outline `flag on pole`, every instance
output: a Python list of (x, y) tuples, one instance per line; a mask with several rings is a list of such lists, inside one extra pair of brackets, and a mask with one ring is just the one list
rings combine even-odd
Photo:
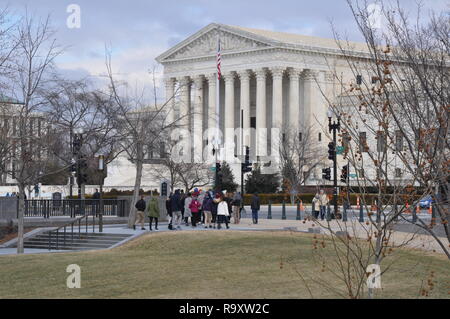
[(220, 40), (218, 37), (218, 41), (217, 58), (217, 70), (218, 80), (220, 80), (221, 76), (221, 55)]

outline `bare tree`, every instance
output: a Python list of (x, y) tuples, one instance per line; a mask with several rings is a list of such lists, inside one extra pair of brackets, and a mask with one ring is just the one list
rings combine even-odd
[(324, 159), (324, 155), (321, 156), (321, 149), (319, 143), (314, 143), (313, 138), (314, 135), (311, 127), (299, 130), (298, 128), (288, 128), (280, 134), (280, 149), (279, 153), (280, 157), (280, 169), (283, 181), (282, 183), (284, 187), (290, 194), (291, 203), (294, 204), (296, 197), (300, 190), (300, 188)]
[(14, 116), (16, 120), (15, 135), (11, 140), (13, 152), (11, 158), (14, 164), (14, 175), (19, 191), (18, 228), (18, 242), (17, 249), (18, 253), (23, 253), (23, 227), (25, 203), (25, 190), (27, 186), (32, 185), (38, 180), (40, 173), (45, 167), (46, 163), (44, 159), (49, 139), (52, 135), (48, 128), (39, 128), (40, 122), (34, 121), (38, 112), (42, 112), (44, 101), (41, 92), (45, 91), (54, 60), (61, 52), (53, 38), (54, 34), (50, 27), (50, 22), (48, 17), (42, 20), (35, 20), (27, 14), (14, 30), (14, 39), (17, 44), (11, 64), (11, 95), (22, 103), (14, 105)]
[[(119, 141), (120, 149), (127, 154), (128, 158), (136, 167), (135, 183), (133, 192), (132, 203), (136, 202), (138, 198), (142, 179), (143, 167), (152, 146), (162, 139), (164, 134), (168, 135), (170, 130), (176, 128), (183, 116), (173, 121), (168, 118), (169, 108), (177, 92), (171, 97), (167, 97), (167, 100), (161, 104), (156, 103), (156, 93), (153, 102), (146, 100), (144, 92), (131, 94), (125, 90), (121, 90), (125, 87), (115, 78), (113, 71), (111, 61), (111, 57), (107, 52), (106, 59), (106, 65), (110, 85), (109, 90), (109, 94), (113, 103), (110, 107), (109, 112), (113, 119), (118, 133), (121, 137)], [(128, 225), (131, 229), (135, 219), (135, 212), (134, 205), (130, 205)], [(151, 75), (151, 87), (156, 88), (156, 79), (153, 71)]]

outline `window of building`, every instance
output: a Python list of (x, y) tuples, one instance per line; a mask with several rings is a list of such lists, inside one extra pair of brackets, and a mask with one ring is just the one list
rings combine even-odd
[(250, 120), (250, 128), (256, 128), (256, 117), (251, 117)]
[(403, 149), (403, 136), (401, 131), (400, 130), (396, 130), (395, 133), (395, 149), (397, 152), (401, 152)]
[(300, 142), (302, 141), (302, 133), (300, 133), (302, 132), (298, 133), (298, 137)]
[(365, 174), (364, 169), (358, 169), (358, 175), (360, 178), (364, 178)]
[(395, 177), (397, 178), (401, 178), (403, 174), (402, 170), (399, 168), (395, 168)]
[(359, 132), (359, 148), (361, 152), (368, 152), (368, 150), (367, 137), (366, 132)]
[(384, 132), (385, 131), (377, 131), (377, 151), (380, 153), (384, 153), (386, 150), (386, 136)]
[(322, 136), (320, 132), (318, 134), (318, 140), (319, 142), (322, 141)]

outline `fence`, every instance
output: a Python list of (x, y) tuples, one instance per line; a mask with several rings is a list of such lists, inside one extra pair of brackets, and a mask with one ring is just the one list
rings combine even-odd
[[(41, 217), (48, 218), (52, 216), (68, 216), (72, 217), (88, 215), (97, 215), (100, 211), (100, 200), (96, 199), (88, 199), (84, 200), (72, 199), (66, 199), (62, 200), (25, 200), (25, 217)], [(103, 199), (103, 216), (112, 216), (123, 217), (127, 215), (126, 206), (126, 200), (110, 199)]]

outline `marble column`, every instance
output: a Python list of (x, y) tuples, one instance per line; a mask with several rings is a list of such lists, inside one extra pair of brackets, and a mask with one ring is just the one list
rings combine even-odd
[(283, 124), (283, 72), (284, 68), (279, 67), (271, 68), (272, 74), (273, 83), (272, 106), (272, 126), (281, 129)]
[(208, 125), (207, 124), (208, 129), (212, 129), (217, 127), (216, 120), (216, 81), (217, 75), (214, 73), (207, 76), (208, 84), (208, 117), (207, 121)]
[(289, 72), (289, 113), (288, 111), (289, 117), (289, 128), (294, 131), (298, 130), (299, 126), (300, 101), (299, 90), (299, 78), (301, 70), (295, 69), (290, 69)]
[(166, 119), (166, 123), (170, 125), (172, 123), (174, 123), (175, 119), (175, 95), (174, 97), (175, 91), (175, 80), (176, 79), (172, 78), (165, 79), (166, 102), (166, 103), (165, 107), (167, 111)]
[(256, 69), (255, 72), (257, 81), (256, 96), (256, 156), (267, 156), (267, 136), (266, 113), (266, 69)]
[(317, 126), (317, 124), (313, 111), (318, 102), (318, 98), (319, 90), (316, 83), (318, 72), (310, 69), (304, 71), (302, 75), (304, 83), (304, 99), (303, 103), (304, 107), (304, 115), (302, 120), (302, 124), (305, 128), (309, 127), (313, 127)]
[(223, 133), (225, 145), (225, 156), (228, 161), (234, 158), (234, 114), (235, 116), (234, 107), (235, 106), (234, 81), (235, 76), (234, 72), (228, 72), (224, 74), (225, 88), (225, 97), (224, 120), (224, 131)]
[(197, 75), (199, 76), (194, 77), (194, 85), (195, 89), (193, 93), (193, 100), (192, 117), (193, 121), (192, 123), (191, 132), (193, 140), (193, 158), (195, 163), (201, 163), (202, 159), (203, 139), (202, 141), (203, 125), (203, 83), (204, 77), (201, 75)]
[(250, 127), (250, 73), (246, 70), (244, 71), (240, 71), (238, 74), (240, 78), (240, 88), (241, 86), (240, 94), (240, 98), (241, 108), (243, 111), (243, 120), (242, 118), (243, 124), (242, 124), (244, 131), (244, 139), (243, 144), (249, 146), (250, 144), (250, 136), (245, 134)]
[(185, 129), (189, 129), (189, 123), (190, 95), (190, 80), (189, 76), (184, 76), (182, 77), (177, 79), (180, 85), (180, 92), (179, 111), (180, 109), (179, 116), (179, 125)]

